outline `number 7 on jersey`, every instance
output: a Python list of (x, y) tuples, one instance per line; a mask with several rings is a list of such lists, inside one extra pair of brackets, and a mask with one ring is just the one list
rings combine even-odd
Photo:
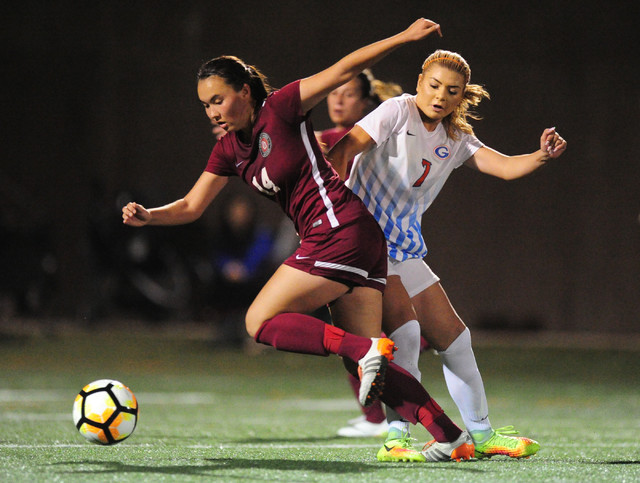
[(424, 159), (422, 159), (422, 166), (424, 167), (424, 171), (420, 177), (412, 186), (415, 187), (419, 187), (421, 186), (428, 175), (432, 164), (431, 162)]

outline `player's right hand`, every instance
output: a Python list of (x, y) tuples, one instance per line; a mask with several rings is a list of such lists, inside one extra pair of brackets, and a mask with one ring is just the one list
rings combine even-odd
[(543, 131), (540, 141), (541, 150), (551, 158), (557, 158), (567, 149), (567, 141), (561, 137), (559, 133), (556, 132), (556, 127), (548, 128)]
[(138, 227), (146, 225), (151, 219), (151, 215), (149, 211), (141, 205), (134, 202), (130, 202), (122, 208), (123, 223), (130, 226)]

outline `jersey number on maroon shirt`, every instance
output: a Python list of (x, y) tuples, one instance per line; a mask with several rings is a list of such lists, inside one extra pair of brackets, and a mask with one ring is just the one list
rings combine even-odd
[(260, 183), (256, 177), (257, 176), (253, 176), (252, 183), (258, 190), (265, 194), (269, 196), (274, 196), (281, 189), (273, 183), (270, 179), (267, 172), (266, 167), (263, 167), (261, 171), (261, 179)]

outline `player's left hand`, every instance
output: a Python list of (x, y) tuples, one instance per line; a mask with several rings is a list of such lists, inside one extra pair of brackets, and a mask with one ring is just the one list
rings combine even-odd
[(420, 40), (430, 35), (436, 31), (441, 38), (442, 34), (440, 24), (428, 19), (420, 18), (411, 25), (402, 33), (407, 39), (407, 41), (415, 41)]
[(551, 128), (548, 128), (544, 130), (540, 140), (540, 149), (550, 158), (557, 158), (567, 149), (567, 142), (556, 132), (555, 127)]

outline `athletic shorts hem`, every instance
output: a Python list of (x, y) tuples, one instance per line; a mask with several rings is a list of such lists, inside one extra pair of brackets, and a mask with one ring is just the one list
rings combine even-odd
[(310, 258), (297, 258), (295, 254), (282, 262), (286, 265), (310, 274), (316, 276), (320, 276), (336, 282), (341, 283), (351, 288), (356, 287), (368, 287), (383, 292), (386, 286), (386, 278), (373, 278), (369, 277), (359, 269), (353, 267), (341, 266), (328, 262), (316, 261)]

